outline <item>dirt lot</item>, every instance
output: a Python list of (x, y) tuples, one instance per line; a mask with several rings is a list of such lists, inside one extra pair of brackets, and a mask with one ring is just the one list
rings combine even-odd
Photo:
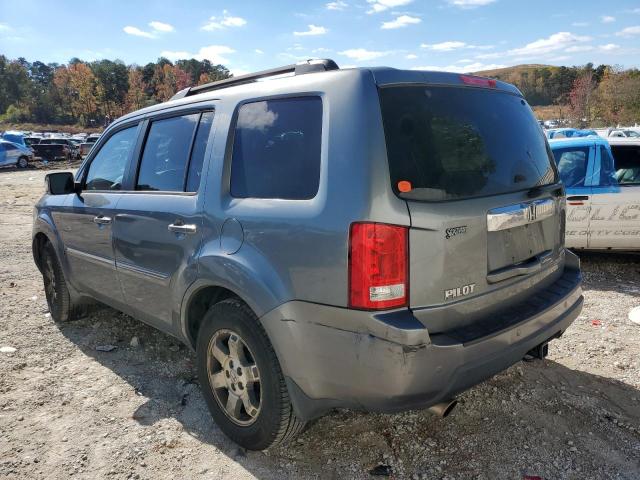
[[(211, 421), (195, 379), (194, 356), (173, 339), (108, 308), (82, 320), (61, 326), (55, 325), (48, 314), (41, 281), (32, 260), (30, 244), (32, 206), (42, 192), (44, 170), (0, 170), (0, 347), (14, 347), (14, 353), (0, 353), (0, 478), (140, 478), (267, 479), (294, 478), (371, 478), (370, 469), (385, 464), (394, 478), (446, 479), (610, 479), (640, 479), (640, 327), (627, 320), (630, 308), (640, 305), (640, 257), (627, 255), (583, 255), (585, 302), (584, 312), (562, 338), (552, 344), (548, 361), (521, 363), (463, 395), (458, 407), (448, 419), (437, 419), (425, 411), (393, 415), (365, 415), (342, 410), (315, 422), (295, 444), (262, 453), (244, 452), (226, 439)], [(112, 352), (96, 351), (96, 346), (116, 345)], [(135, 336), (141, 345), (130, 346)]]

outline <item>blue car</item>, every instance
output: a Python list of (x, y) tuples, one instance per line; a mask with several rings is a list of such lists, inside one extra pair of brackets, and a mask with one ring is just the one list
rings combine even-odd
[(2, 140), (4, 140), (24, 147), (28, 147), (25, 141), (25, 136), (23, 133), (14, 131), (8, 131), (2, 134)]
[(640, 142), (622, 142), (612, 145), (604, 138), (596, 136), (549, 140), (557, 164), (561, 179), (567, 191), (566, 247), (593, 250), (640, 250)]
[(570, 128), (558, 128), (556, 129), (550, 129), (545, 132), (548, 139), (572, 138), (581, 137), (593, 136), (598, 134), (593, 130), (589, 130)]

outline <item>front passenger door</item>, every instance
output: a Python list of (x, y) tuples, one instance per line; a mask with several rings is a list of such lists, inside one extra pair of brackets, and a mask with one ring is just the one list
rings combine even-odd
[(602, 249), (640, 249), (640, 145), (612, 145), (613, 154), (604, 146), (600, 147), (600, 183), (593, 191), (593, 211), (591, 219), (589, 248)]
[(123, 302), (123, 297), (117, 276), (112, 241), (112, 225), (115, 213), (115, 208), (121, 196), (122, 182), (133, 152), (137, 138), (138, 124), (115, 131), (101, 146), (99, 150), (81, 174), (83, 179), (81, 193), (72, 195), (63, 208), (52, 214), (62, 237), (71, 272), (70, 280), (76, 289), (108, 304), (115, 306)]
[(587, 248), (588, 242), (589, 225), (591, 212), (591, 192), (590, 181), (595, 156), (593, 148), (588, 145), (568, 146), (561, 148), (554, 148), (553, 152), (561, 179), (566, 188), (567, 202), (566, 231), (566, 248)]

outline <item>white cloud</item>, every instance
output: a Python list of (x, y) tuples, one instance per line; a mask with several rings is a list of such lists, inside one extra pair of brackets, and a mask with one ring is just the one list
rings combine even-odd
[(575, 53), (591, 51), (595, 48), (594, 47), (590, 45), (578, 45), (567, 48), (565, 51), (567, 53)]
[(613, 43), (609, 43), (609, 44), (599, 46), (598, 48), (602, 51), (610, 52), (611, 51), (619, 49), (621, 47), (618, 45)]
[(366, 12), (369, 14), (378, 13), (386, 10), (392, 8), (403, 6), (410, 4), (414, 0), (366, 0), (371, 5), (371, 9)]
[(153, 34), (150, 32), (144, 31), (136, 27), (132, 26), (125, 26), (123, 29), (124, 32), (130, 35), (148, 38), (155, 38)]
[(497, 0), (447, 0), (449, 4), (457, 7), (464, 8), (475, 8), (480, 6), (484, 6), (495, 2)]
[(161, 56), (173, 61), (181, 59), (185, 59), (194, 58), (201, 61), (206, 59), (215, 64), (226, 64), (230, 61), (223, 55), (231, 54), (235, 52), (235, 50), (227, 46), (221, 45), (210, 45), (212, 46), (201, 47), (197, 53), (190, 53), (186, 51), (162, 51)]
[(209, 18), (209, 22), (200, 28), (206, 31), (212, 31), (222, 29), (229, 27), (240, 27), (245, 26), (247, 22), (244, 18), (230, 15), (228, 11), (224, 9), (223, 13), (223, 17), (221, 18), (213, 16)]
[(255, 53), (260, 54), (264, 54), (264, 51), (260, 49), (255, 49)]
[(464, 48), (468, 45), (464, 42), (458, 41), (446, 41), (441, 43), (433, 44), (420, 44), (421, 48), (429, 49), (436, 51), (450, 51), (458, 49)]
[(441, 43), (433, 44), (424, 44), (424, 43), (420, 45), (421, 48), (441, 52), (447, 52), (461, 49), (478, 50), (490, 50), (496, 47), (492, 45), (478, 45), (468, 44), (464, 42), (458, 41), (446, 41)]
[(405, 58), (411, 60), (416, 59), (419, 57), (415, 54), (407, 54), (405, 57)]
[(148, 25), (154, 30), (158, 32), (164, 32), (162, 33), (172, 32), (174, 31), (174, 27), (172, 25), (165, 23), (157, 21), (151, 21)]
[(587, 27), (591, 24), (588, 22), (573, 22), (571, 25), (575, 27)]
[(616, 18), (612, 16), (611, 16), (606, 15), (601, 17), (601, 22), (604, 23), (611, 23), (615, 22)]
[(417, 24), (421, 22), (421, 18), (414, 17), (407, 15), (402, 15), (391, 21), (382, 23), (381, 29), (393, 29), (402, 28), (407, 26), (411, 24)]
[(333, 1), (326, 4), (326, 8), (329, 10), (343, 10), (348, 7), (348, 4), (343, 1), (339, 0), (337, 1)]
[(331, 52), (331, 49), (329, 49), (324, 47), (320, 47), (313, 50), (312, 49), (312, 53), (317, 54), (319, 54)]
[(300, 31), (295, 31), (292, 33), (296, 36), (313, 36), (326, 34), (328, 30), (324, 27), (322, 26), (318, 26), (311, 24), (308, 25), (308, 30), (306, 31), (298, 32)]
[(5, 23), (0, 23), (0, 32), (6, 31), (10, 31), (11, 29), (11, 27)]
[(130, 35), (152, 39), (157, 37), (157, 33), (158, 34), (166, 33), (174, 31), (174, 27), (169, 24), (157, 21), (152, 21), (147, 24), (151, 27), (152, 31), (146, 31), (134, 26), (125, 26), (123, 29), (124, 32)]
[(442, 71), (448, 72), (459, 73), (468, 73), (481, 71), (486, 70), (492, 70), (506, 67), (506, 65), (498, 64), (484, 64), (480, 62), (476, 62), (466, 65), (430, 66), (420, 66), (412, 68), (412, 70)]
[(633, 27), (628, 27), (616, 33), (617, 36), (625, 37), (629, 37), (637, 35), (640, 35), (640, 26), (631, 26)]
[(523, 47), (510, 50), (506, 54), (513, 56), (520, 56), (525, 57), (540, 56), (561, 50), (565, 50), (576, 44), (585, 42), (592, 39), (587, 36), (581, 36), (573, 34), (569, 32), (559, 32), (548, 36), (550, 37), (537, 40), (528, 44)]
[(354, 49), (349, 49), (338, 53), (356, 61), (367, 61), (376, 59), (390, 54), (390, 51), (372, 51), (361, 48)]

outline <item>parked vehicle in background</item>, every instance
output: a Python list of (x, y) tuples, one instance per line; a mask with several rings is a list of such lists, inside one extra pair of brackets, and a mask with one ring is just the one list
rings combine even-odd
[(635, 130), (627, 129), (611, 129), (606, 136), (609, 138), (636, 138), (640, 139), (640, 133)]
[(544, 131), (548, 139), (566, 138), (581, 137), (586, 137), (592, 135), (597, 135), (596, 130), (592, 130), (569, 128), (560, 128), (556, 129), (551, 129)]
[(182, 90), (171, 101), (128, 114), (110, 125), (77, 172), (48, 174), (48, 191), (37, 204), (33, 232), (34, 259), (42, 273), (51, 316), (58, 322), (71, 318), (85, 302), (97, 299), (174, 335), (196, 350), (196, 363), (203, 394), (214, 419), (229, 437), (249, 449), (263, 449), (295, 437), (308, 421), (338, 407), (387, 412), (430, 407), (444, 417), (454, 408), (454, 396), (528, 356), (545, 357), (548, 342), (560, 336), (579, 314), (583, 304), (578, 257), (564, 248), (565, 197), (550, 150), (528, 104), (514, 86), (492, 79), (449, 73), (374, 68), (339, 69), (332, 60), (307, 62)]
[(2, 134), (2, 139), (9, 142), (26, 147), (29, 146), (25, 142), (25, 136), (23, 132), (15, 131), (7, 131)]
[(550, 144), (556, 160), (561, 178), (567, 190), (566, 246), (572, 248), (598, 250), (640, 250), (640, 142), (632, 139), (606, 139), (598, 137), (568, 139), (551, 140)]
[(27, 136), (29, 137), (25, 137), (24, 140), (25, 144), (30, 147), (34, 144), (36, 144), (40, 142), (42, 138), (37, 136)]
[(89, 135), (88, 135), (84, 142), (80, 144), (80, 154), (83, 158), (84, 157), (88, 154), (95, 143), (100, 137), (100, 135), (98, 134), (91, 134)]
[(61, 143), (51, 143), (46, 141), (49, 140), (45, 138), (39, 144), (33, 144), (31, 148), (33, 149), (35, 157), (48, 161), (57, 161), (66, 160), (70, 161), (72, 158), (71, 148), (67, 144)]
[(69, 159), (80, 159), (80, 149), (79, 145), (72, 140), (68, 138), (56, 137), (52, 137), (48, 138), (42, 139), (38, 145), (51, 145), (56, 144), (67, 145), (69, 152)]
[(30, 148), (23, 145), (17, 144), (4, 140), (0, 140), (0, 167), (12, 166), (14, 165), (20, 168), (24, 168), (28, 167), (29, 162), (33, 160), (33, 153)]

